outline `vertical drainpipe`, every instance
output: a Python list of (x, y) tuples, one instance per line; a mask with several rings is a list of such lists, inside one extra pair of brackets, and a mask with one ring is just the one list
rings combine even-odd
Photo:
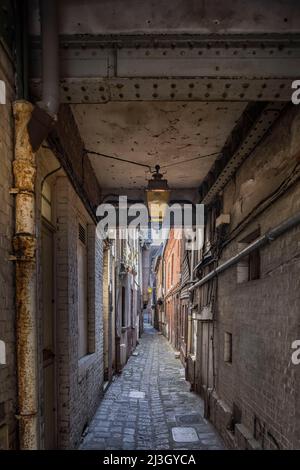
[(37, 337), (37, 304), (36, 233), (35, 229), (36, 223), (35, 195), (36, 175), (36, 152), (43, 141), (47, 136), (56, 117), (59, 105), (59, 49), (57, 11), (57, 0), (41, 0), (41, 28), (43, 55), (42, 67), (43, 85), (43, 94), (40, 108), (26, 101), (16, 101), (13, 107), (15, 123), (15, 158), (13, 164), (15, 187), (13, 191), (16, 195), (15, 208), (15, 232), (13, 243), (16, 265), (16, 324), (17, 346), (17, 359), (19, 423), (20, 450), (33, 450), (39, 448), (38, 413), (38, 373), (37, 358), (38, 354)]
[(35, 198), (36, 166), (35, 154), (32, 149), (27, 128), (32, 113), (33, 107), (28, 101), (16, 101), (13, 107), (15, 123), (15, 158), (13, 164), (13, 171), (15, 183), (14, 191), (16, 195), (15, 206), (15, 232), (13, 243), (16, 265), (16, 323), (17, 345), (17, 359), (19, 422), (20, 449), (38, 449), (38, 400), (37, 341), (37, 320), (36, 277), (36, 234), (35, 229), (36, 221)]

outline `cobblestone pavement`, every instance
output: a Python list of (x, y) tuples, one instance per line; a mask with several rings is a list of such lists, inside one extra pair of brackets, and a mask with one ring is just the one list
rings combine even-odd
[(153, 450), (160, 449), (222, 449), (223, 445), (212, 425), (203, 418), (203, 403), (200, 397), (189, 391), (189, 385), (184, 378), (184, 370), (179, 359), (175, 358), (174, 352), (164, 337), (151, 328), (146, 326), (145, 331), (136, 350), (137, 355), (131, 356), (121, 375), (115, 378), (104, 397), (92, 421), (81, 445), (80, 449), (104, 449), (108, 450), (139, 449)]

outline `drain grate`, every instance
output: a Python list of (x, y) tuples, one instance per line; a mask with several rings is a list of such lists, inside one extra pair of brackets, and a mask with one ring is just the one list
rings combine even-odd
[(188, 415), (176, 416), (176, 420), (178, 423), (179, 424), (184, 424), (182, 425), (189, 424), (194, 424), (198, 423), (202, 421), (202, 416), (199, 414), (192, 414)]

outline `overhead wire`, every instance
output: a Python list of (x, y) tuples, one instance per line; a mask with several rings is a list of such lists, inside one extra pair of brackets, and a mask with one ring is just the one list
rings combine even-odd
[[(106, 154), (88, 149), (85, 149), (86, 153), (90, 154), (91, 155), (95, 155), (110, 159), (111, 159), (123, 162), (146, 168), (152, 173), (154, 170), (152, 166), (147, 164), (145, 164), (125, 158)], [(166, 165), (161, 165), (161, 169), (172, 167), (181, 164), (187, 163), (196, 160), (211, 157), (209, 156), (219, 155), (222, 153), (220, 152), (215, 152), (208, 154), (204, 155), (200, 155), (187, 160), (183, 160), (178, 162), (171, 163)]]

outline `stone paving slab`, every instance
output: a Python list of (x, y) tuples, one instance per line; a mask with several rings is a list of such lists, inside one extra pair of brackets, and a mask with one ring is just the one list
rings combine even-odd
[(136, 350), (137, 355), (131, 356), (121, 375), (116, 377), (108, 389), (97, 411), (81, 444), (80, 449), (119, 450), (136, 450), (140, 449), (151, 450), (167, 449), (168, 450), (223, 449), (224, 447), (221, 440), (211, 424), (203, 418), (203, 400), (197, 395), (189, 391), (189, 384), (184, 379), (184, 369), (179, 359), (175, 358), (174, 351), (164, 337), (156, 332), (153, 328), (147, 327)]

